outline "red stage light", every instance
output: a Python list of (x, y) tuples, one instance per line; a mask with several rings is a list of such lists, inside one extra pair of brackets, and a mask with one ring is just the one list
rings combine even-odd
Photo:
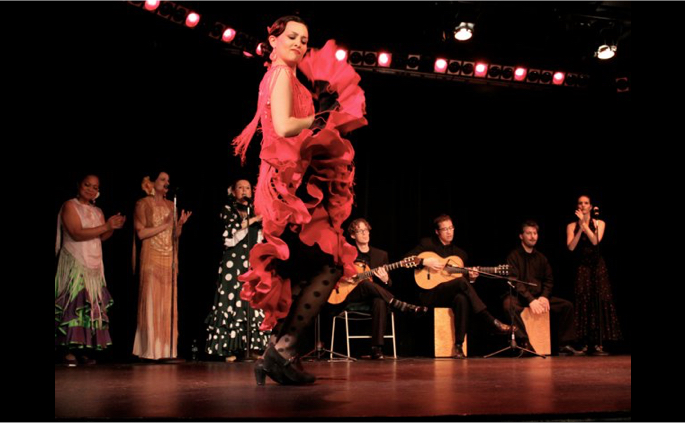
[(378, 66), (381, 67), (389, 67), (391, 63), (392, 55), (388, 53), (382, 52), (381, 52), (378, 57)]
[(345, 61), (347, 58), (347, 50), (343, 49), (338, 49), (336, 52), (335, 56), (338, 61)]
[(189, 13), (185, 21), (185, 25), (190, 28), (194, 28), (199, 23), (200, 19), (200, 15), (194, 12), (190, 12), (192, 13)]
[(160, 1), (158, 0), (146, 0), (145, 3), (144, 8), (149, 11), (154, 11), (159, 7), (160, 3)]
[(259, 56), (263, 56), (264, 49), (263, 48), (263, 43), (259, 43), (256, 48), (256, 54)]
[(517, 81), (525, 81), (527, 74), (527, 69), (519, 67), (515, 69), (514, 75), (514, 79)]
[(488, 71), (488, 65), (483, 63), (477, 63), (475, 67), (475, 76), (478, 77), (484, 77), (487, 75)]
[(435, 61), (434, 67), (434, 71), (438, 73), (445, 73), (447, 69), (448, 65), (447, 61), (445, 59), (439, 58)]
[(564, 83), (565, 77), (565, 73), (561, 72), (555, 72), (553, 78), (553, 84), (556, 85), (561, 85)]
[(227, 28), (223, 33), (222, 38), (223, 41), (229, 43), (234, 39), (236, 35), (236, 31), (235, 30), (231, 28)]

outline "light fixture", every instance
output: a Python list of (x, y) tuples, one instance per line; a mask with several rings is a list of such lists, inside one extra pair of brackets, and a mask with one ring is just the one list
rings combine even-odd
[(347, 58), (348, 54), (346, 49), (339, 48), (336, 52), (335, 55), (337, 61), (345, 61)]
[(420, 62), (420, 55), (410, 54), (409, 54), (407, 58), (406, 68), (409, 70), (418, 70)]
[(617, 47), (614, 45), (610, 45), (604, 44), (599, 47), (595, 53), (595, 57), (599, 58), (601, 60), (607, 60), (612, 58), (616, 55)]
[(434, 63), (434, 72), (439, 73), (445, 73), (448, 67), (448, 62), (443, 58), (437, 58)]
[(355, 65), (361, 65), (363, 58), (363, 52), (361, 51), (351, 51), (349, 56), (350, 60), (350, 64)]
[(466, 41), (472, 38), (475, 25), (474, 23), (465, 22), (461, 22), (456, 28), (455, 26), (454, 35), (455, 39), (459, 41)]
[(452, 74), (458, 74), (461, 70), (461, 61), (455, 60), (450, 60), (447, 69), (447, 73)]
[(390, 65), (392, 61), (392, 54), (385, 52), (380, 52), (378, 56), (378, 66), (381, 67), (390, 67)]

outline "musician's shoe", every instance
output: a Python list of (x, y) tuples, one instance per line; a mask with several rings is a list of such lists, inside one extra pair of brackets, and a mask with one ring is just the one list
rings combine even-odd
[(462, 344), (456, 344), (455, 347), (455, 353), (452, 357), (452, 358), (459, 359), (464, 359), (467, 357), (466, 356), (463, 351)]
[(417, 316), (421, 316), (428, 312), (428, 308), (424, 306), (418, 306), (401, 301), (395, 298), (390, 301), (390, 304), (393, 308), (402, 312), (413, 314)]
[(559, 349), (559, 355), (574, 356), (585, 355), (584, 351), (577, 350), (570, 345), (565, 345)]
[(603, 347), (604, 346), (596, 345), (595, 344), (594, 349), (592, 352), (592, 355), (599, 356), (607, 356), (610, 354), (604, 350)]
[(382, 347), (378, 346), (372, 346), (371, 349), (371, 359), (376, 360), (383, 360), (384, 356), (382, 352)]
[[(505, 324), (496, 319), (492, 322), (495, 328), (495, 333), (500, 334), (509, 334), (511, 331), (511, 326), (507, 324)], [(517, 329), (514, 325), (514, 331), (516, 332)]]

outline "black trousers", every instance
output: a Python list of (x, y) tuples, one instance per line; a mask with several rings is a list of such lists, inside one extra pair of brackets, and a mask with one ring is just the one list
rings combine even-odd
[[(550, 325), (557, 330), (559, 342), (561, 346), (567, 345), (575, 341), (576, 337), (574, 323), (574, 311), (572, 303), (562, 298), (553, 297), (549, 299), (550, 307)], [(511, 304), (514, 308), (514, 324), (518, 326), (527, 340), (528, 336), (520, 313), (528, 306), (527, 300), (507, 295), (503, 301), (503, 307), (509, 320), (509, 308)]]
[(447, 307), (452, 308), (455, 320), (455, 338), (457, 343), (463, 343), (466, 334), (468, 329), (470, 315), (472, 312), (477, 314), (483, 311), (487, 308), (470, 283), (463, 276), (441, 284), (430, 290), (426, 290), (418, 294), (423, 306), (438, 307)]
[(372, 316), (372, 336), (371, 340), (373, 346), (382, 346), (384, 343), (384, 336), (387, 324), (388, 306), (393, 297), (389, 291), (378, 284), (370, 281), (363, 281), (355, 288), (350, 293), (343, 304), (345, 305), (350, 303), (359, 302), (370, 303), (372, 308), (371, 312)]

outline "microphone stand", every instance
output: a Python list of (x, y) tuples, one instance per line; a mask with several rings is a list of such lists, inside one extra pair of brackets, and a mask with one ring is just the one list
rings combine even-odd
[[(541, 357), (546, 359), (546, 357), (535, 352), (521, 347), (517, 345), (515, 337), (514, 322), (514, 308), (513, 301), (509, 301), (510, 328), (510, 345), (493, 353), (484, 356), (484, 358), (489, 358), (508, 350), (514, 350), (512, 351), (520, 350), (522, 355), (524, 351), (536, 356)], [(537, 284), (523, 281), (517, 279), (479, 271), (480, 274), (495, 279), (502, 279), (506, 280), (509, 287), (509, 296), (513, 299), (513, 293), (514, 283), (532, 286), (537, 286)]]
[(174, 330), (175, 326), (174, 322), (175, 316), (174, 307), (176, 303), (177, 266), (178, 243), (177, 232), (177, 194), (175, 189), (174, 191), (173, 204), (173, 211), (172, 220), (173, 224), (172, 229), (172, 269), (171, 292), (171, 306), (170, 313), (171, 319), (170, 326), (170, 342), (169, 357), (159, 361), (166, 364), (176, 364), (185, 362), (185, 360), (177, 357), (173, 357), (174, 337)]
[[(601, 298), (597, 279), (596, 281), (595, 279), (596, 297), (597, 310), (599, 317), (599, 347), (603, 352), (603, 310)], [(594, 232), (597, 242), (596, 248), (597, 260), (598, 262), (600, 257), (599, 237), (598, 226), (596, 223)], [(599, 208), (593, 208), (591, 216), (591, 219), (599, 217)]]

